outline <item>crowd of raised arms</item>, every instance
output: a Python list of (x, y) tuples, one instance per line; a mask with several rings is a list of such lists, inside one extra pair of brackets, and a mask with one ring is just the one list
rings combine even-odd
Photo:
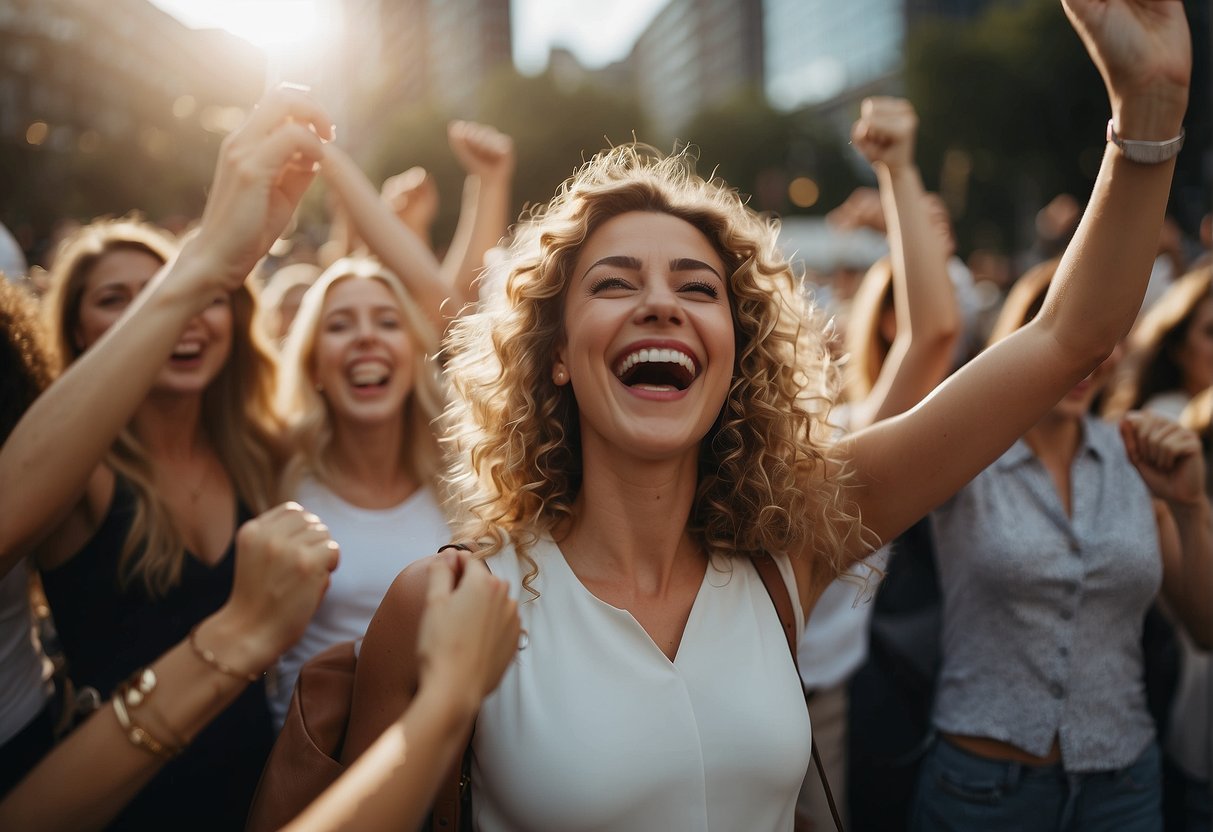
[[(975, 289), (940, 198), (926, 192), (915, 161), (916, 109), (902, 98), (864, 100), (851, 140), (876, 177), (828, 216), (835, 229), (875, 228), (889, 249), (855, 287), (840, 276), (812, 291), (778, 244), (779, 225), (723, 182), (698, 176), (692, 156), (619, 145), (584, 162), (545, 207), (512, 221), (513, 141), (489, 125), (452, 122), (449, 147), (466, 174), (457, 230), (441, 256), (430, 239), (439, 191), (419, 167), (375, 187), (336, 142), (333, 122), (304, 89), (276, 88), (223, 143), (203, 216), (181, 237), (134, 216), (75, 227), (48, 253), (46, 279), (0, 278), (0, 829), (583, 830), (1210, 830), (1213, 683), (1213, 276), (1208, 239), (1178, 238), (1165, 213), (1188, 100), (1191, 42), (1180, 0), (1063, 0), (1067, 14), (1106, 84), (1113, 128), (1085, 210), (1071, 197), (1041, 209), (1042, 238), (999, 304)], [(266, 256), (316, 178), (333, 194), (329, 242), (288, 262)]]

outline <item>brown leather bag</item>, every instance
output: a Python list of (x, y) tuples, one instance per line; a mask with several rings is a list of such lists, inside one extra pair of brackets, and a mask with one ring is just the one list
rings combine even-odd
[[(344, 769), (340, 759), (352, 703), (356, 661), (353, 642), (344, 642), (322, 652), (303, 665), (288, 710), (286, 720), (262, 773), (246, 827), (247, 832), (275, 832), (293, 819), (338, 778)], [(430, 829), (435, 832), (470, 829), (470, 818), (463, 808), (470, 798), (468, 772), (470, 741), (467, 751), (444, 780), (432, 807)], [(798, 666), (796, 625), (790, 594), (774, 560), (766, 555), (753, 561), (782, 625), (794, 663)], [(838, 832), (844, 832), (815, 742), (811, 750)]]

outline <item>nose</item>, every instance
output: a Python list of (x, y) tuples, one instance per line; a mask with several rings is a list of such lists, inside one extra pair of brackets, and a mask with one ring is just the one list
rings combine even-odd
[(374, 340), (376, 333), (376, 329), (373, 321), (367, 318), (360, 318), (356, 325), (356, 339), (358, 343), (365, 343)]
[(651, 278), (646, 281), (634, 319), (636, 323), (681, 325), (684, 321), (684, 314), (677, 295), (672, 289), (668, 281), (661, 278)]

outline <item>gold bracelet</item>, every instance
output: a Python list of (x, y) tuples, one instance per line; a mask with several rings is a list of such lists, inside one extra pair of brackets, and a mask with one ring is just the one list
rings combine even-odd
[(166, 760), (170, 760), (182, 751), (181, 746), (171, 746), (162, 742), (154, 736), (144, 727), (133, 720), (127, 708), (128, 695), (133, 694), (140, 704), (155, 684), (155, 676), (148, 668), (136, 674), (145, 680), (150, 672), (151, 676), (150, 687), (145, 690), (139, 690), (124, 682), (110, 699), (116, 718), (132, 744)]
[(149, 666), (136, 671), (120, 688), (124, 705), (128, 713), (146, 704), (149, 710), (169, 735), (178, 753), (190, 743), (174, 731), (169, 723), (150, 701), (150, 696), (156, 688), (158, 679), (153, 669)]
[(199, 625), (190, 630), (188, 641), (192, 651), (199, 659), (221, 673), (238, 679), (254, 683), (261, 679), (264, 673), (249, 673), (229, 666), (219, 661), (213, 651), (202, 647), (197, 643), (196, 636)]

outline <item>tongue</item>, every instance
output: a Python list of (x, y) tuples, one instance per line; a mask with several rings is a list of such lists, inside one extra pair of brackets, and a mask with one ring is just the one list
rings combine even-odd
[(636, 365), (624, 375), (623, 381), (627, 386), (650, 390), (677, 390), (684, 389), (690, 382), (686, 369), (681, 364), (660, 362), (643, 362)]

